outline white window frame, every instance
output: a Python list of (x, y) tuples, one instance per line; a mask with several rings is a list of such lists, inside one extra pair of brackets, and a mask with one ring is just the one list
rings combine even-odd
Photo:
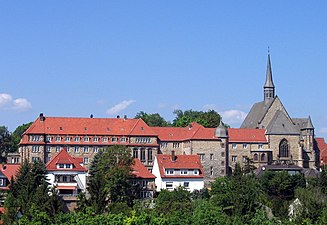
[(165, 172), (166, 175), (174, 175), (174, 170), (172, 169), (166, 169)]

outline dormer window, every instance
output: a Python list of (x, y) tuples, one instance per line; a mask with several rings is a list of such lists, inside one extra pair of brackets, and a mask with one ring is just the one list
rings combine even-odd
[(183, 175), (188, 175), (188, 170), (186, 170), (184, 169), (180, 171), (180, 174)]
[(55, 140), (56, 142), (60, 142), (61, 141), (61, 137), (59, 136), (57, 136)]
[(199, 173), (199, 171), (198, 170), (194, 170), (193, 173), (194, 175), (198, 175)]
[(97, 137), (93, 137), (93, 142), (98, 142), (99, 140), (99, 138)]
[(46, 139), (47, 142), (51, 142), (52, 141), (52, 137), (51, 136), (47, 136)]
[(70, 142), (70, 137), (68, 136), (65, 137), (65, 142)]
[(64, 168), (64, 164), (59, 164), (58, 168), (59, 167), (60, 168)]
[(75, 138), (74, 136), (74, 141), (77, 142), (81, 141), (80, 140), (80, 137), (76, 136)]
[(72, 165), (70, 164), (65, 164), (65, 168), (68, 169), (72, 168)]
[(117, 142), (118, 138), (114, 137), (112, 137), (111, 140), (113, 142)]
[(89, 137), (85, 136), (83, 140), (85, 141), (83, 142), (89, 142)]
[(166, 175), (173, 175), (174, 174), (174, 170), (172, 169), (166, 169), (165, 171)]
[(121, 142), (126, 142), (127, 141), (126, 137), (122, 137), (121, 140)]
[(103, 142), (108, 142), (108, 138), (107, 137), (103, 137)]

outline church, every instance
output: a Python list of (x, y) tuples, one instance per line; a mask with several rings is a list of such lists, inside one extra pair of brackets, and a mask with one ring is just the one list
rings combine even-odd
[(292, 118), (289, 114), (279, 98), (275, 93), (275, 86), (273, 80), (270, 55), (268, 51), (268, 58), (265, 83), (263, 89), (263, 101), (254, 104), (242, 124), (240, 128), (264, 129), (268, 145), (269, 153), (268, 157), (270, 164), (285, 165), (296, 165), (305, 168), (319, 168), (319, 150), (315, 144), (314, 129), (310, 116), (307, 118)]

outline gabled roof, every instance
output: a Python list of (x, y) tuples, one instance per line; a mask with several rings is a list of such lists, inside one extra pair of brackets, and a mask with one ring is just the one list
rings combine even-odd
[(267, 143), (267, 140), (265, 134), (265, 130), (263, 129), (254, 129), (236, 128), (229, 128), (228, 130), (229, 138), (229, 142), (238, 142), (257, 143)]
[[(66, 150), (66, 148), (63, 148), (60, 152), (53, 157), (46, 165), (46, 170), (49, 171), (73, 171), (86, 172), (87, 170), (87, 169), (80, 165), (80, 160), (79, 158), (75, 158), (69, 155), (69, 154)], [(57, 165), (59, 164), (72, 164), (73, 166), (74, 167), (69, 169), (63, 168), (58, 168)]]
[(275, 98), (271, 99), (267, 99), (267, 100), (256, 103), (253, 105), (250, 111), (247, 115), (241, 126), (241, 128), (258, 128), (258, 122), (260, 122), (263, 118), (274, 101), (277, 97), (277, 95)]
[[(175, 155), (175, 159), (176, 160), (172, 161), (172, 155), (160, 154), (156, 156), (161, 178), (203, 178), (204, 176), (203, 169), (200, 161), (200, 157), (197, 155)], [(197, 169), (200, 171), (199, 175), (166, 175), (165, 173), (165, 169), (188, 169), (192, 170)]]
[(0, 171), (3, 175), (7, 177), (10, 182), (11, 178), (12, 176), (15, 180), (18, 171), (21, 165), (19, 164), (5, 164), (1, 166), (0, 167)]
[(327, 164), (327, 144), (324, 139), (325, 138), (315, 138), (315, 140), (317, 144), (317, 146), (320, 152), (320, 158), (322, 162), (320, 163), (325, 164)]
[(139, 159), (134, 159), (134, 165), (132, 167), (132, 174), (135, 175), (135, 178), (146, 179), (155, 179), (156, 177), (143, 165)]
[(26, 131), (25, 134), (57, 134), (86, 135), (126, 135), (149, 136), (157, 136), (149, 126), (141, 119), (110, 118), (93, 118), (61, 117), (44, 117), (44, 121), (40, 120), (40, 116)]
[(157, 133), (160, 140), (163, 141), (176, 141), (195, 140), (218, 140), (218, 139), (215, 135), (215, 128), (206, 128), (199, 124), (195, 122), (192, 122), (189, 126), (185, 127), (152, 127), (153, 131)]
[(285, 115), (285, 113), (280, 110), (277, 110), (273, 118), (267, 127), (267, 134), (294, 134), (298, 135), (299, 133), (298, 128), (297, 130), (295, 126), (293, 123), (287, 115)]

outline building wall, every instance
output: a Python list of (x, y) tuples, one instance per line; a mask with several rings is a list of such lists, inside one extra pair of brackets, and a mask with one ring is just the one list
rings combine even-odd
[[(179, 187), (183, 187), (187, 190), (191, 192), (192, 192), (195, 190), (200, 190), (204, 188), (204, 180), (200, 178), (198, 179), (194, 178), (190, 179), (184, 178), (164, 178), (162, 179), (162, 183), (161, 185), (162, 189), (172, 190), (175, 189)], [(172, 187), (167, 187), (167, 183), (172, 183)], [(184, 184), (187, 183), (190, 185), (186, 188), (184, 186)]]

